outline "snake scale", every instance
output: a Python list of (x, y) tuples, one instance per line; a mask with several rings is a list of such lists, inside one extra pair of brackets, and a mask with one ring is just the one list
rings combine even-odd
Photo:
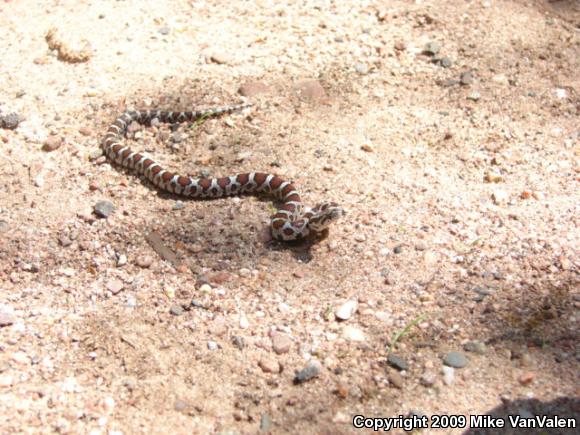
[(303, 205), (296, 189), (292, 183), (270, 173), (252, 172), (217, 178), (195, 178), (179, 175), (165, 169), (151, 158), (139, 152), (135, 152), (121, 143), (126, 135), (128, 126), (133, 122), (147, 126), (156, 118), (159, 122), (172, 124), (196, 121), (241, 110), (251, 106), (251, 104), (235, 105), (196, 111), (181, 111), (177, 112), (154, 110), (128, 111), (119, 116), (109, 127), (102, 143), (103, 150), (110, 160), (145, 177), (158, 188), (179, 195), (195, 199), (210, 199), (247, 194), (254, 195), (267, 194), (282, 203), (271, 218), (271, 229), (273, 238), (280, 241), (290, 241), (303, 239), (310, 234), (320, 233), (344, 214), (343, 209), (333, 202), (322, 203), (312, 208)]

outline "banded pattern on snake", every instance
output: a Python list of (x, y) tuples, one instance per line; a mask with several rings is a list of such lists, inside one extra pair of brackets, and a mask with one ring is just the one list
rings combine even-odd
[(158, 188), (176, 194), (192, 198), (209, 199), (248, 194), (266, 194), (283, 202), (271, 219), (272, 238), (282, 241), (300, 240), (313, 233), (320, 233), (345, 213), (336, 203), (324, 203), (312, 208), (303, 205), (299, 195), (293, 184), (273, 174), (258, 172), (243, 173), (219, 178), (194, 178), (173, 173), (165, 169), (158, 163), (142, 153), (132, 151), (129, 147), (121, 144), (130, 123), (135, 122), (148, 126), (154, 118), (163, 123), (185, 123), (233, 112), (252, 106), (250, 103), (196, 111), (177, 112), (154, 110), (128, 111), (116, 118), (109, 128), (102, 143), (102, 147), (107, 157), (114, 162), (139, 174), (144, 176)]

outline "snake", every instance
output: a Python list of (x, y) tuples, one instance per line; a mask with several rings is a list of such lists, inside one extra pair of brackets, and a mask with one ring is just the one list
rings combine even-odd
[(302, 202), (300, 196), (293, 183), (274, 174), (262, 172), (252, 172), (213, 178), (196, 178), (177, 174), (166, 169), (144, 153), (132, 151), (128, 146), (122, 143), (126, 136), (129, 125), (134, 122), (144, 126), (150, 126), (155, 118), (159, 123), (174, 124), (197, 122), (249, 108), (252, 104), (241, 104), (191, 111), (133, 110), (126, 111), (116, 118), (109, 127), (101, 145), (106, 156), (114, 163), (143, 176), (159, 189), (177, 195), (194, 199), (214, 199), (230, 196), (253, 195), (268, 195), (280, 203), (276, 211), (271, 217), (270, 226), (273, 239), (284, 242), (300, 240), (323, 233), (330, 225), (346, 213), (336, 202), (325, 202), (313, 207), (305, 206)]

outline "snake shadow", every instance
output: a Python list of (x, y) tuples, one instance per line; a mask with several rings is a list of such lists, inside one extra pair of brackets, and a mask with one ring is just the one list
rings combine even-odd
[[(198, 243), (205, 246), (212, 246), (211, 253), (220, 255), (224, 257), (235, 257), (236, 250), (241, 249), (244, 255), (251, 254), (258, 256), (260, 248), (272, 253), (283, 252), (289, 252), (295, 260), (305, 263), (309, 263), (315, 258), (312, 252), (312, 248), (326, 239), (329, 235), (329, 228), (320, 233), (312, 233), (304, 239), (292, 241), (279, 241), (272, 238), (269, 227), (256, 228), (254, 224), (246, 224), (254, 228), (246, 233), (239, 228), (246, 223), (238, 223), (238, 219), (224, 219), (218, 229), (210, 220), (214, 214), (210, 213), (198, 213), (203, 218), (189, 222), (190, 228), (188, 235), (184, 237), (182, 224), (173, 228), (169, 224), (165, 228), (165, 232), (172, 241), (166, 240), (170, 244), (174, 244), (178, 241), (185, 243)], [(192, 203), (211, 203), (216, 199), (206, 198), (188, 198), (168, 192), (159, 190), (152, 186), (147, 180), (140, 177), (141, 183), (156, 192), (158, 197), (171, 203), (181, 202), (185, 204)], [(271, 200), (265, 196), (253, 196), (261, 203), (267, 203)], [(248, 198), (254, 195), (242, 195), (241, 198)]]
[[(525, 433), (530, 434), (566, 434), (579, 433), (578, 426), (580, 419), (580, 398), (563, 396), (548, 402), (543, 402), (537, 399), (521, 399), (510, 401), (506, 400), (501, 405), (494, 408), (485, 413), (486, 416), (502, 419), (506, 425), (502, 428), (472, 428), (464, 432), (463, 435), (491, 435), (493, 434), (508, 435)], [(542, 421), (545, 416), (547, 420), (556, 416), (560, 419), (565, 419), (573, 422), (574, 428), (569, 427), (565, 428), (526, 428), (512, 427), (510, 417), (514, 419), (519, 416), (521, 420), (531, 421), (527, 419)]]

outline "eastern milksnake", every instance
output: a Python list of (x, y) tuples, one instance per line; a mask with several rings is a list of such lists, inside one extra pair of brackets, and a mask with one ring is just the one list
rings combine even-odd
[(192, 198), (217, 198), (247, 194), (266, 194), (281, 201), (281, 205), (271, 219), (272, 236), (279, 241), (301, 240), (311, 233), (320, 233), (345, 213), (336, 203), (324, 203), (312, 208), (303, 205), (299, 195), (292, 183), (272, 174), (257, 172), (244, 173), (220, 178), (193, 178), (176, 174), (165, 169), (159, 164), (144, 154), (132, 151), (129, 147), (121, 144), (130, 123), (135, 122), (144, 125), (149, 125), (153, 119), (169, 124), (188, 122), (217, 116), (250, 107), (250, 103), (196, 111), (176, 112), (155, 110), (135, 111), (127, 111), (117, 118), (110, 126), (102, 143), (102, 148), (109, 159), (122, 166), (133, 170), (137, 173), (144, 176), (157, 187), (172, 193)]

